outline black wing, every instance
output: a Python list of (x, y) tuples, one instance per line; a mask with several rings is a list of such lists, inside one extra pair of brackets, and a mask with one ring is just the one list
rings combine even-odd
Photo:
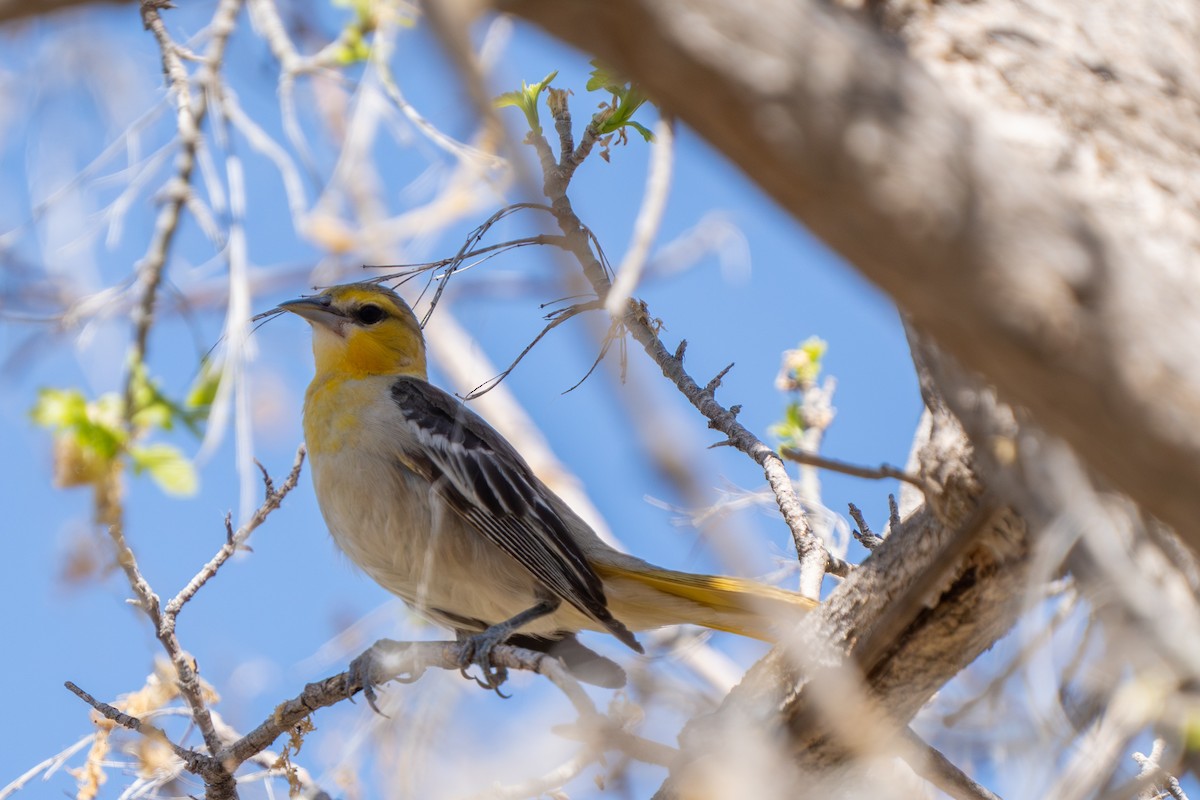
[(391, 394), (409, 427), (412, 444), (402, 451), (407, 466), (429, 480), (449, 506), (480, 533), (526, 568), (548, 591), (605, 625), (613, 634), (638, 651), (642, 650), (627, 628), (610, 615), (600, 579), (573, 538), (566, 522), (552, 507), (550, 490), (541, 483), (513, 447), (491, 426), (444, 391), (418, 378), (400, 377), (392, 385)]

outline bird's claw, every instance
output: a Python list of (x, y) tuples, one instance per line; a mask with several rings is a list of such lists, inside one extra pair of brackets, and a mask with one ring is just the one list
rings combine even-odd
[(373, 677), (375, 664), (375, 656), (374, 647), (368, 649), (351, 661), (347, 671), (349, 679), (347, 685), (349, 689), (347, 695), (352, 701), (353, 687), (360, 686), (364, 697), (372, 710), (384, 718), (388, 716), (381, 711), (376, 702), (377, 696)]
[[(492, 659), (492, 649), (498, 644), (502, 642), (505, 637), (490, 630), (461, 639), (461, 650), (459, 660), (460, 672), (464, 678), (472, 679), (481, 687), (494, 692), (502, 698), (508, 699), (511, 695), (506, 695), (499, 690), (509, 677), (507, 667), (493, 664)], [(467, 671), (471, 665), (478, 666), (482, 677), (471, 676)]]

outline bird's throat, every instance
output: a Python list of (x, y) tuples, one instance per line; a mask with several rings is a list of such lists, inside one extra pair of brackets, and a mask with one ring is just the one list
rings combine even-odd
[(365, 335), (353, 329), (337, 331), (315, 326), (313, 340), (313, 351), (317, 378), (359, 378), (382, 375), (412, 376), (427, 380), (426, 360), (423, 343), (418, 339), (391, 341)]

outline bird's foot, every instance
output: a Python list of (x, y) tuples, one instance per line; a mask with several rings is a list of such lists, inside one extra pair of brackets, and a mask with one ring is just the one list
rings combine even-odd
[(379, 708), (376, 701), (375, 681), (373, 676), (375, 671), (375, 650), (372, 646), (351, 661), (347, 670), (347, 697), (352, 699), (356, 689), (360, 687), (364, 697), (371, 709), (382, 716), (386, 716)]
[(410, 649), (411, 643), (381, 639), (350, 662), (347, 672), (346, 691), (349, 698), (353, 699), (353, 694), (361, 688), (363, 695), (371, 709), (382, 716), (388, 717), (378, 708), (376, 687), (382, 683), (375, 679), (381, 674), (387, 675), (383, 682), (393, 680), (405, 683), (414, 682), (421, 675), (422, 668), (408, 668), (395, 675), (395, 659)]
[[(493, 626), (478, 634), (459, 636), (461, 648), (459, 659), (460, 672), (466, 678), (472, 679), (483, 688), (493, 691), (502, 698), (509, 698), (498, 688), (506, 682), (509, 671), (503, 666), (495, 665), (492, 661), (492, 651), (495, 646), (504, 642), (512, 632), (509, 626), (502, 624)], [(483, 678), (469, 675), (467, 671), (472, 664), (478, 666)]]

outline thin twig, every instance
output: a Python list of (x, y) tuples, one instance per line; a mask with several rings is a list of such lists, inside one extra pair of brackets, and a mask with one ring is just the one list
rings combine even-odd
[(283, 500), (297, 484), (307, 449), (302, 443), (298, 448), (292, 468), (287, 477), (278, 489), (274, 488), (269, 477), (264, 473), (264, 482), (266, 486), (266, 496), (263, 502), (250, 518), (235, 532), (227, 533), (226, 542), (202, 569), (166, 605), (164, 615), (175, 618), (183, 607), (196, 593), (245, 542), (256, 529), (263, 524), (271, 513), (280, 507)]
[(25, 784), (40, 774), (44, 772), (43, 780), (47, 780), (57, 768), (74, 754), (91, 743), (97, 734), (93, 733), (85, 736), (55, 755), (48, 758), (31, 768), (2, 788), (0, 788), (0, 800), (4, 800), (23, 788)]
[(858, 529), (852, 531), (852, 535), (865, 549), (872, 550), (882, 544), (884, 539), (873, 532), (866, 521), (862, 512), (854, 503), (848, 503), (848, 510), (852, 520), (857, 524)]
[(907, 744), (916, 751), (912, 756), (906, 757), (906, 761), (915, 773), (955, 800), (1001, 800), (998, 796), (976, 782), (963, 772), (944, 755), (909, 728), (902, 734)]
[(180, 746), (174, 743), (163, 730), (136, 717), (125, 713), (111, 705), (100, 701), (70, 681), (65, 681), (65, 687), (93, 708), (107, 719), (121, 726), (168, 746), (176, 756), (184, 762), (188, 770), (199, 775), (207, 776), (220, 766), (212, 757)]
[(825, 457), (786, 446), (780, 452), (783, 458), (795, 462), (860, 478), (873, 480), (894, 479), (909, 483), (928, 495), (929, 489), (921, 478), (906, 471), (883, 463), (878, 467), (867, 467)]
[(476, 387), (469, 393), (461, 398), (466, 402), (478, 398), (492, 389), (507, 377), (533, 348), (551, 331), (566, 321), (583, 312), (600, 308), (599, 302), (595, 300), (574, 305), (555, 314), (551, 320), (517, 356), (505, 370)]
[(831, 556), (821, 541), (812, 531), (804, 511), (780, 456), (736, 420), (736, 407), (727, 409), (717, 402), (708, 387), (702, 389), (683, 367), (682, 348), (672, 355), (663, 344), (644, 304), (631, 300), (624, 321), (633, 336), (643, 347), (664, 374), (708, 421), (710, 427), (724, 434), (729, 445), (749, 455), (763, 470), (781, 513), (792, 534), (801, 566), (801, 591), (812, 597), (818, 596), (820, 580), (826, 572), (843, 577), (849, 574), (849, 565)]
[[(801, 565), (800, 592), (818, 598), (822, 577), (828, 572), (844, 576), (850, 567), (839, 559), (834, 559), (812, 530), (780, 456), (736, 420), (736, 407), (727, 409), (715, 401), (714, 395), (719, 382), (715, 380), (702, 389), (682, 367), (683, 346), (673, 355), (666, 349), (658, 335), (659, 326), (642, 303), (630, 299), (619, 319), (667, 377), (708, 420), (710, 427), (724, 434), (728, 443), (750, 456), (762, 468), (793, 539)], [(537, 152), (544, 171), (544, 190), (565, 240), (566, 247), (575, 257), (599, 298), (606, 298), (611, 286), (606, 269), (593, 250), (591, 236), (574, 211), (566, 191), (576, 165), (573, 153), (571, 163), (556, 164), (544, 136), (531, 131), (526, 140)], [(566, 97), (552, 107), (553, 114), (560, 116), (569, 111)]]
[(190, 191), (189, 187), (201, 138), (200, 127), (207, 112), (207, 84), (214, 81), (223, 63), (225, 47), (241, 7), (241, 0), (221, 0), (211, 23), (212, 37), (197, 75), (201, 90), (192, 97), (186, 70), (159, 14), (162, 4), (153, 0), (142, 0), (141, 11), (144, 25), (154, 36), (160, 47), (164, 69), (170, 88), (175, 95), (176, 117), (180, 149), (176, 162), (176, 173), (163, 189), (164, 203), (158, 214), (150, 244), (138, 267), (137, 289), (140, 299), (132, 314), (135, 327), (130, 369), (126, 377), (124, 395), (126, 420), (130, 421), (135, 411), (132, 406), (136, 370), (145, 360), (150, 329), (153, 323), (158, 290), (161, 284), (168, 256)]
[[(322, 680), (308, 684), (300, 694), (276, 707), (270, 717), (240, 739), (221, 748), (216, 756), (225, 765), (239, 765), (271, 745), (276, 739), (316, 711), (351, 697), (363, 690), (363, 686), (350, 670)], [(393, 680), (412, 682), (427, 670), (436, 668), (458, 671), (461, 664), (462, 644), (453, 642), (401, 642), (382, 640), (372, 646), (372, 681), (378, 685)], [(594, 725), (596, 720), (604, 721), (588, 694), (558, 659), (518, 647), (499, 645), (491, 651), (493, 664), (498, 667), (531, 671), (545, 676), (562, 691), (585, 723)]]

